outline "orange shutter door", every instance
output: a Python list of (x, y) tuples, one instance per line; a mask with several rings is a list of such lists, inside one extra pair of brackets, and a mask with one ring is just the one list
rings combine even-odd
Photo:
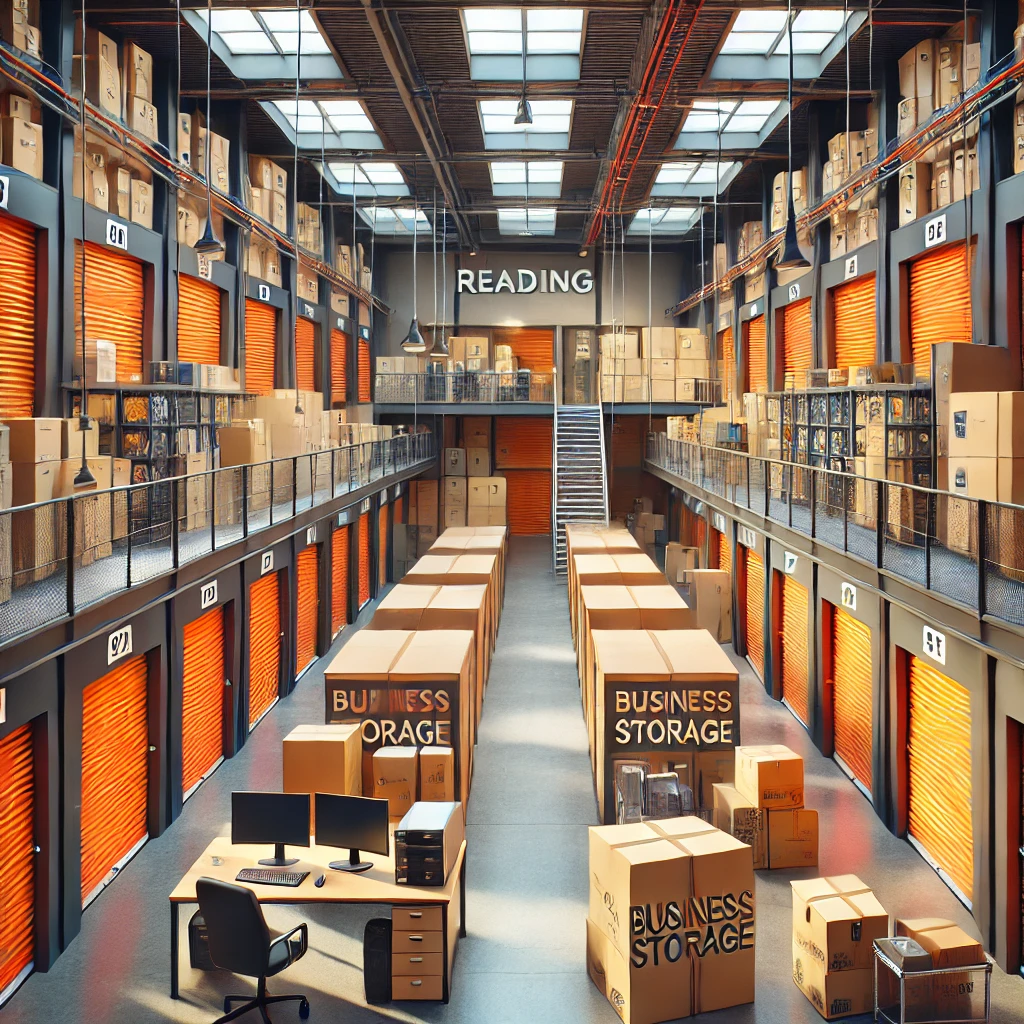
[(0, 994), (4, 991), (33, 960), (35, 884), (34, 772), (32, 726), (27, 724), (16, 729), (0, 741), (0, 846), (0, 865)]
[(506, 513), (509, 532), (515, 535), (543, 535), (551, 533), (551, 498), (552, 482), (550, 470), (511, 470), (505, 472), (507, 496), (506, 501)]
[(358, 527), (358, 606), (360, 610), (370, 599), (370, 561), (369, 538), (369, 517), (368, 513), (360, 516)]
[(260, 395), (270, 395), (274, 388), (275, 378), (277, 334), (277, 311), (273, 306), (247, 298), (245, 325), (245, 390)]
[(249, 724), (251, 729), (279, 696), (280, 681), (281, 629), (278, 572), (271, 572), (250, 585), (249, 630)]
[(147, 837), (149, 737), (147, 715), (147, 692), (148, 676), (145, 656), (138, 656), (119, 665), (84, 689), (82, 716), (81, 871), (81, 897), (83, 904), (113, 868)]
[(177, 351), (178, 361), (217, 365), (221, 364), (221, 290), (199, 279), (179, 273)]
[(346, 334), (334, 328), (331, 333), (331, 401), (333, 406), (344, 406), (347, 398), (347, 356), (349, 340)]
[(552, 432), (553, 422), (551, 418), (535, 417), (501, 416), (496, 418), (495, 449), (495, 469), (550, 469), (552, 464)]
[(297, 618), (296, 651), (296, 676), (317, 659), (317, 625), (319, 602), (318, 584), (319, 580), (319, 545), (309, 545), (299, 553), (296, 560)]
[(223, 756), (224, 691), (225, 687), (224, 656), (225, 631), (223, 607), (217, 607), (185, 626), (183, 644), (182, 769), (182, 791), (187, 794), (214, 766)]
[(731, 553), (729, 540), (726, 534), (715, 531), (717, 536), (718, 564), (718, 568), (731, 573)]
[[(931, 348), (933, 344), (945, 341), (968, 343), (972, 342), (972, 318), (970, 280), (965, 242), (943, 248), (914, 261), (909, 268), (910, 329), (912, 356), (918, 378), (929, 378), (931, 373)], [(974, 247), (972, 243), (972, 264)]]
[(554, 332), (550, 329), (520, 328), (497, 328), (492, 331), (492, 358), (494, 354), (494, 347), (498, 345), (509, 345), (518, 361), (518, 368), (551, 374), (554, 363)]
[(388, 505), (382, 505), (378, 512), (378, 581), (380, 588), (387, 584), (387, 556), (388, 552), (387, 539), (387, 529)]
[(811, 298), (786, 305), (783, 311), (783, 342), (784, 386), (788, 389), (796, 387), (801, 388), (806, 386), (806, 371), (811, 368), (813, 343), (812, 338), (811, 309)]
[(730, 327), (718, 333), (718, 343), (717, 350), (723, 365), (722, 374), (722, 403), (728, 403), (735, 387), (736, 370), (734, 337), (732, 328)]
[(782, 694), (785, 701), (801, 722), (808, 724), (808, 626), (809, 600), (807, 590), (790, 576), (782, 574), (782, 629), (780, 639), (782, 663)]
[(314, 325), (311, 321), (297, 316), (295, 327), (295, 338), (297, 385), (300, 391), (315, 391), (315, 334)]
[[(26, 222), (0, 214), (0, 364), (0, 419), (32, 417), (34, 412), (35, 380), (36, 229)], [(0, 978), (4, 968), (0, 964)]]
[[(143, 331), (144, 309), (143, 266), (138, 260), (92, 243), (86, 243), (85, 333), (87, 341), (106, 340), (116, 343), (116, 378), (123, 382), (141, 382), (143, 370)], [(81, 350), (82, 243), (75, 241), (75, 312), (76, 352)]]
[(404, 506), (404, 496), (400, 496), (394, 501), (393, 519), (393, 523), (401, 524), (403, 522)]
[(358, 343), (358, 363), (357, 367), (358, 381), (358, 402), (363, 403), (372, 402), (371, 387), (371, 363), (369, 342), (360, 339)]
[(834, 289), (833, 294), (834, 323), (833, 328), (834, 358), (831, 365), (837, 368), (870, 365), (876, 363), (876, 277), (871, 273)]
[(743, 548), (746, 578), (746, 639), (748, 659), (763, 680), (764, 673), (764, 634), (763, 630), (764, 608), (764, 588), (765, 578), (763, 562), (757, 553), (748, 548)]
[(744, 330), (746, 338), (746, 356), (748, 368), (747, 385), (749, 392), (766, 392), (768, 388), (767, 365), (766, 332), (765, 316), (762, 315), (746, 322)]
[(348, 591), (349, 529), (347, 525), (335, 530), (332, 537), (332, 635), (336, 635), (348, 622)]
[(972, 806), (970, 697), (967, 690), (921, 659), (911, 656), (909, 676), (908, 806), (909, 812), (908, 832), (927, 852), (968, 900), (972, 899), (974, 860)]
[(871, 646), (870, 628), (837, 607), (833, 609), (832, 657), (833, 673), (833, 720), (835, 752), (852, 774), (870, 793), (872, 788), (873, 710)]
[(695, 516), (694, 542), (694, 546), (698, 548), (698, 557), (701, 563), (706, 564), (706, 556), (707, 523), (703, 516)]

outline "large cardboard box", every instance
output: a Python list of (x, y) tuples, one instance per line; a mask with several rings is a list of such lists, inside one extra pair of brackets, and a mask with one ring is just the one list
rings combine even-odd
[(826, 973), (870, 969), (873, 964), (873, 941), (889, 934), (888, 914), (868, 887), (854, 874), (791, 881), (793, 896), (793, 940), (799, 950), (818, 962)]
[(41, 179), (43, 172), (43, 133), (42, 126), (17, 117), (2, 117), (0, 121), (0, 162), (37, 179)]
[(99, 453), (99, 425), (94, 421), (90, 421), (89, 429), (83, 433), (80, 426), (80, 421), (76, 416), (62, 421), (61, 448), (61, 459), (82, 458), (83, 438), (86, 457), (96, 457)]
[(964, 392), (950, 395), (950, 425), (948, 451), (949, 457), (956, 458), (975, 456), (994, 456), (998, 455), (1000, 414), (998, 391)]
[(18, 418), (6, 420), (7, 425), (10, 429), (10, 462), (32, 463), (61, 460), (62, 442), (63, 421), (55, 418)]
[(824, 964), (811, 952), (793, 942), (793, 981), (824, 1019), (831, 1020), (854, 1015), (873, 1013), (873, 970), (868, 968), (827, 973)]
[(480, 447), (467, 447), (466, 456), (467, 476), (489, 477), (491, 472), (489, 448)]
[(694, 607), (696, 628), (707, 629), (719, 643), (729, 643), (732, 639), (732, 595), (729, 572), (721, 569), (698, 569), (686, 572), (685, 579), (690, 585), (690, 604)]
[(443, 472), (445, 476), (453, 476), (464, 477), (467, 475), (466, 468), (466, 449), (462, 448), (445, 448), (444, 453)]
[(1021, 383), (1021, 365), (1004, 346), (975, 345), (951, 342), (943, 342), (933, 345), (933, 359), (936, 373), (933, 382), (936, 423), (936, 454), (941, 457), (949, 454), (949, 431), (951, 422), (950, 403), (951, 396), (956, 393), (990, 391), (995, 382), (1009, 391), (1019, 388)]
[(735, 751), (735, 787), (760, 809), (799, 808), (804, 805), (804, 780), (803, 759), (784, 745), (773, 744), (760, 746), (738, 746)]
[(401, 819), (409, 810), (417, 798), (418, 786), (418, 751), (416, 747), (403, 746), (379, 747), (372, 754), (374, 797), (388, 800), (390, 819)]
[(362, 742), (359, 724), (353, 723), (339, 724), (307, 724), (296, 726), (284, 739), (282, 745), (282, 788), (285, 793), (310, 793), (311, 835), (315, 830), (315, 802), (312, 795), (318, 792), (342, 795), (362, 795)]
[(468, 502), (468, 491), (467, 478), (463, 476), (447, 476), (443, 479), (444, 505), (446, 509), (453, 508), (465, 508)]

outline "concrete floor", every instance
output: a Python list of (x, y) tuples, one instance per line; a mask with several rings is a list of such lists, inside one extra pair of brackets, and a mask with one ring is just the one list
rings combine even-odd
[[(464, 1024), (614, 1024), (619, 1018), (586, 976), (584, 952), (587, 905), (587, 826), (597, 819), (568, 623), (565, 579), (550, 576), (550, 541), (539, 538), (511, 541), (506, 600), (481, 728), (468, 819), (468, 937), (458, 947), (452, 1004), (402, 1004), (370, 1009), (363, 1002), (360, 968), (363, 923), (380, 912), (337, 907), (308, 912), (271, 906), (266, 913), (272, 927), (284, 928), (305, 918), (310, 924), (310, 953), (273, 984), (272, 991), (305, 991), (312, 1004), (311, 1020), (352, 1022), (419, 1021)], [(232, 789), (280, 787), (280, 740), (296, 724), (321, 720), (323, 660), (307, 673), (294, 693), (268, 714), (241, 753), (218, 770), (187, 803), (182, 815), (164, 835), (146, 846), (84, 914), (82, 932), (47, 974), (33, 975), (0, 1013), (2, 1024), (73, 1021), (77, 1024), (197, 1024), (217, 1018), (223, 992), (248, 990), (251, 983), (220, 974), (205, 975), (182, 968), (182, 1000), (168, 999), (168, 892), (213, 836), (227, 833)], [(768, 699), (744, 661), (741, 666), (744, 743), (784, 742), (806, 757), (807, 803), (820, 809), (820, 867), (802, 875), (857, 873), (895, 916), (948, 916), (975, 933), (969, 913), (907, 843), (890, 835), (846, 776), (814, 749), (805, 731), (784, 707)], [(790, 980), (791, 880), (798, 872), (759, 872), (757, 887), (757, 994), (755, 1004), (705, 1015), (716, 1024), (784, 1024), (821, 1020)], [(994, 970), (992, 1022), (1024, 1022), (1024, 981)], [(284, 1007), (274, 1016), (277, 1023), (298, 1020), (294, 1007)]]

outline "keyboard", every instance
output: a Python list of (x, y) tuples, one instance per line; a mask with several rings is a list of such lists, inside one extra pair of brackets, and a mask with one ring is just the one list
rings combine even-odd
[(281, 886), (294, 887), (299, 886), (308, 875), (308, 871), (299, 872), (257, 868), (242, 868), (236, 876), (236, 881)]

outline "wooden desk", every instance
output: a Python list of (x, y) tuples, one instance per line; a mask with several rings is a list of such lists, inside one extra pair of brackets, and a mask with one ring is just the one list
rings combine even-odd
[[(347, 857), (347, 852), (331, 847), (287, 848), (288, 856), (299, 856), (299, 863), (284, 870), (311, 872), (298, 887), (261, 885), (236, 881), (235, 877), (241, 868), (254, 867), (265, 850), (253, 845), (233, 846), (227, 836), (214, 839), (170, 894), (171, 932), (171, 999), (179, 998), (179, 906), (197, 902), (196, 883), (199, 878), (206, 877), (245, 886), (255, 892), (261, 904), (380, 904), (392, 906), (427, 905), (443, 907), (444, 968), (443, 1002), (450, 1000), (452, 969), (457, 938), (465, 936), (465, 873), (466, 841), (462, 845), (454, 868), (444, 887), (417, 887), (395, 884), (394, 854), (387, 857), (361, 852), (361, 857), (375, 865), (363, 874), (331, 870), (328, 863)], [(324, 886), (317, 888), (313, 883), (322, 874), (326, 875)]]

